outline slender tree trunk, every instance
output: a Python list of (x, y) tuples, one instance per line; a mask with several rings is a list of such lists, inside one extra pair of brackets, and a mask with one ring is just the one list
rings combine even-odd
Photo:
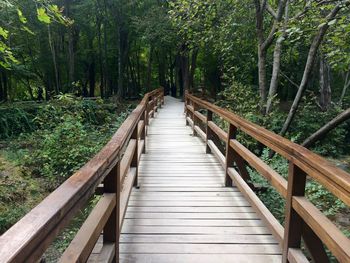
[(100, 94), (103, 99), (105, 97), (105, 93), (104, 86), (105, 88), (104, 81), (104, 72), (103, 67), (104, 69), (103, 62), (103, 57), (102, 46), (101, 27), (101, 21), (98, 17), (97, 19), (97, 23), (98, 41), (98, 58), (100, 77)]
[(161, 87), (165, 87), (166, 85), (166, 63), (163, 52), (159, 51), (161, 52), (158, 52), (158, 69), (159, 83)]
[(3, 99), (4, 101), (8, 101), (8, 78), (6, 73), (4, 71), (2, 74), (3, 91)]
[(59, 94), (59, 89), (60, 91), (59, 84), (59, 79), (58, 68), (56, 58), (56, 53), (54, 44), (52, 38), (51, 32), (50, 25), (48, 25), (48, 34), (49, 44), (52, 56), (53, 65), (54, 69), (55, 81), (55, 89), (56, 95)]
[(92, 59), (92, 60), (89, 66), (89, 95), (90, 97), (94, 97), (95, 95), (95, 90), (96, 80), (95, 75), (96, 77), (95, 66), (95, 61), (93, 56)]
[(320, 90), (319, 104), (322, 111), (326, 111), (330, 108), (331, 104), (331, 96), (330, 75), (330, 68), (326, 60), (325, 59), (323, 54), (322, 53), (320, 57), (319, 78), (319, 92)]
[(106, 97), (107, 97), (112, 94), (112, 89), (110, 83), (109, 71), (108, 66), (108, 46), (107, 27), (108, 20), (107, 15), (107, 5), (106, 0), (104, 0), (104, 14), (105, 16), (103, 22), (103, 41), (104, 57), (103, 62), (104, 74), (104, 78), (105, 84), (104, 82), (105, 93)]
[(175, 62), (173, 62), (172, 54), (170, 52), (169, 59), (169, 76), (170, 80), (169, 89), (169, 94), (173, 94), (172, 90), (176, 88), (175, 79), (174, 74)]
[(190, 82), (189, 67), (189, 59), (188, 50), (185, 44), (183, 44), (181, 48), (179, 57), (180, 59), (180, 66), (181, 72), (182, 86), (180, 90), (180, 96), (183, 97), (184, 93), (186, 90), (190, 91), (190, 85), (189, 87)]
[(312, 146), (313, 145), (319, 140), (323, 138), (332, 130), (341, 124), (349, 119), (350, 119), (350, 108), (348, 108), (348, 109), (344, 111), (336, 117), (322, 127), (308, 138), (302, 143), (302, 146), (307, 147), (307, 148)]
[(194, 78), (196, 67), (197, 58), (198, 54), (198, 48), (196, 48), (192, 50), (191, 60), (191, 64), (189, 76), (189, 88), (192, 90), (194, 90)]
[(285, 14), (284, 23), (282, 31), (282, 35), (277, 39), (274, 50), (273, 59), (273, 66), (272, 73), (267, 101), (265, 115), (269, 114), (271, 110), (272, 104), (274, 98), (277, 93), (279, 81), (279, 77), (281, 61), (282, 47), (283, 42), (286, 37), (286, 31), (287, 25), (289, 18), (289, 0), (286, 1), (285, 10)]
[(347, 90), (350, 86), (350, 69), (345, 75), (345, 79), (341, 95), (338, 103), (341, 105), (344, 98)]
[[(68, 27), (68, 83), (69, 81), (68, 85), (71, 86), (74, 81), (75, 62), (74, 45), (75, 40), (73, 39), (75, 38), (74, 25), (72, 25)], [(71, 15), (71, 10), (70, 5), (71, 1), (69, 0), (65, 0), (65, 10), (64, 8), (65, 14), (68, 17), (72, 16)]]
[(140, 58), (140, 52), (141, 54), (140, 46), (137, 52), (136, 63), (136, 67), (137, 83), (137, 96), (139, 96), (139, 93), (140, 95), (142, 85), (141, 80), (141, 75)]
[(123, 98), (126, 87), (125, 86), (125, 72), (126, 66), (127, 50), (128, 36), (128, 32), (124, 29), (122, 25), (119, 28), (119, 44), (118, 65), (118, 98)]
[(153, 46), (151, 43), (150, 47), (149, 56), (148, 55), (147, 69), (146, 86), (146, 90), (149, 91), (151, 90), (152, 71), (152, 66), (153, 50)]
[[(308, 55), (306, 64), (304, 70), (303, 76), (296, 95), (287, 117), (283, 126), (280, 133), (283, 137), (289, 129), (291, 123), (294, 118), (303, 94), (309, 80), (319, 47), (322, 42), (325, 35), (329, 27), (328, 22), (335, 18), (337, 14), (341, 9), (344, 5), (338, 4), (329, 14), (326, 18), (326, 22), (319, 26), (318, 31), (314, 38), (310, 47)], [(350, 4), (349, 0), (347, 3)]]

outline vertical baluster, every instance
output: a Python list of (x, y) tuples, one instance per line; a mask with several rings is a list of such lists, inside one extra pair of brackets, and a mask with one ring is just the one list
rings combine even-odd
[(288, 185), (286, 203), (285, 229), (284, 233), (283, 256), (282, 262), (285, 263), (289, 262), (288, 259), (288, 248), (300, 248), (302, 231), (303, 220), (293, 208), (292, 203), (293, 196), (305, 196), (306, 175), (304, 171), (303, 171), (292, 162), (291, 160), (289, 164)]
[(192, 126), (193, 132), (193, 136), (197, 136), (197, 133), (195, 129), (195, 126), (198, 125), (199, 121), (199, 120), (195, 114), (195, 112), (199, 110), (199, 107), (197, 103), (194, 103), (193, 106), (193, 120), (192, 118), (193, 122), (193, 128)]
[(136, 141), (136, 145), (135, 150), (133, 155), (131, 164), (130, 165), (131, 168), (136, 168), (136, 171), (134, 183), (133, 185), (136, 187), (138, 186), (138, 162), (139, 164), (138, 157), (138, 149), (139, 145), (138, 130), (138, 126), (136, 125), (132, 134), (131, 139), (135, 139)]
[(186, 95), (185, 100), (185, 106), (184, 110), (185, 114), (186, 126), (190, 125), (189, 124), (188, 120), (187, 119), (187, 118), (189, 115), (187, 107), (188, 106), (190, 101)]
[(211, 153), (211, 150), (208, 144), (208, 141), (213, 139), (213, 132), (210, 128), (208, 124), (213, 119), (213, 115), (212, 110), (211, 112), (208, 108), (207, 112), (206, 129), (206, 153)]
[(226, 149), (226, 156), (225, 175), (225, 186), (228, 187), (232, 186), (232, 180), (228, 173), (228, 168), (233, 166), (234, 158), (234, 151), (231, 147), (230, 144), (230, 140), (236, 138), (237, 130), (237, 128), (233, 125), (230, 122), (229, 127), (229, 129), (227, 134)]
[(144, 146), (142, 150), (142, 153), (146, 153), (146, 122), (147, 114), (147, 110), (145, 109), (141, 117), (141, 121), (142, 120), (144, 121), (144, 125), (141, 133), (141, 137), (140, 139), (144, 141)]
[(153, 97), (151, 97), (152, 101), (151, 99), (151, 107), (152, 111), (151, 118), (154, 118), (155, 110), (155, 102)]
[(120, 223), (120, 193), (121, 189), (120, 182), (120, 159), (115, 166), (106, 177), (104, 180), (104, 193), (115, 193), (116, 197), (116, 206), (110, 216), (104, 228), (103, 233), (103, 243), (115, 243), (115, 254), (113, 262), (119, 262), (119, 243), (120, 231), (119, 227)]

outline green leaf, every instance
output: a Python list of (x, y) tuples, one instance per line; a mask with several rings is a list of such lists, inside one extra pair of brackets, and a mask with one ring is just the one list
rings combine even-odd
[(43, 7), (37, 9), (37, 16), (38, 20), (46, 24), (50, 24), (51, 23), (51, 19), (46, 12), (45, 8), (41, 8)]
[(334, 19), (328, 22), (328, 24), (329, 26), (335, 24), (337, 20), (338, 19)]
[(8, 35), (8, 31), (1, 27), (0, 28), (0, 36), (1, 36), (5, 39), (7, 39)]
[(17, 9), (17, 13), (20, 21), (24, 24), (28, 23), (27, 22), (27, 20), (24, 16), (21, 10), (19, 9)]
[(32, 35), (35, 35), (35, 33), (27, 27), (25, 26), (20, 27), (23, 28), (21, 29), (27, 32)]

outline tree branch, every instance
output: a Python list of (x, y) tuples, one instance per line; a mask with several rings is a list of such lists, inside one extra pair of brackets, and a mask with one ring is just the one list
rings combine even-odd
[(276, 13), (268, 3), (266, 5), (266, 9), (274, 19), (277, 19), (277, 14)]
[(350, 119), (350, 108), (348, 108), (348, 109), (344, 111), (322, 127), (303, 142), (302, 145), (303, 146), (307, 148), (313, 145), (319, 140), (323, 138), (332, 130), (341, 124), (349, 119)]

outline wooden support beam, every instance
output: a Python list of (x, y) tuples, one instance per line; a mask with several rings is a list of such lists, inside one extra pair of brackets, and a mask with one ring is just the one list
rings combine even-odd
[(288, 252), (290, 248), (300, 249), (303, 223), (301, 216), (295, 211), (292, 205), (292, 201), (294, 196), (305, 196), (306, 174), (299, 167), (295, 165), (293, 161), (290, 161), (289, 165), (288, 184), (286, 203), (285, 229), (284, 234), (283, 254), (282, 259), (282, 263), (288, 263)]
[(115, 195), (115, 199), (116, 201), (115, 206), (106, 223), (103, 229), (103, 243), (112, 243), (115, 245), (114, 262), (119, 262), (119, 245), (120, 229), (116, 226), (119, 226), (120, 222), (120, 200), (121, 184), (120, 179), (121, 181), (120, 174), (120, 160), (104, 180), (104, 193), (111, 193)]

